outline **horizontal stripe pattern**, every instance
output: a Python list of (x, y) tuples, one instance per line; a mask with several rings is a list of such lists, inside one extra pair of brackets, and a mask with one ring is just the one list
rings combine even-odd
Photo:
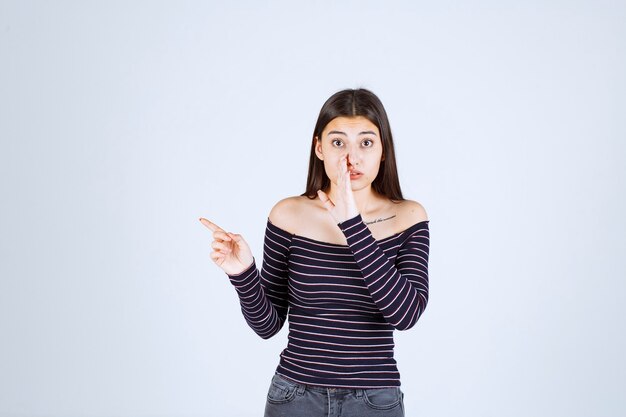
[(360, 214), (337, 225), (346, 237), (348, 245), (328, 243), (289, 233), (268, 221), (265, 234), (263, 265), (260, 273), (256, 266), (256, 260), (243, 272), (229, 277), (239, 296), (243, 316), (250, 327), (261, 337), (266, 339), (276, 334), (283, 326), (288, 316), (289, 327), (288, 344), (281, 354), (277, 372), (282, 375), (300, 383), (331, 387), (368, 388), (400, 386), (400, 377), (394, 357), (393, 329), (406, 330), (414, 326), (422, 314), (428, 301), (429, 220), (416, 223), (404, 231), (380, 240), (375, 240)]

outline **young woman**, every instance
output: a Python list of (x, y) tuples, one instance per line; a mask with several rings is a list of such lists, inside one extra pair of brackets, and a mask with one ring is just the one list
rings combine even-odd
[(213, 232), (211, 259), (228, 275), (238, 294), (243, 314), (250, 327), (262, 338), (272, 337), (289, 321), (288, 346), (283, 350), (267, 396), (265, 417), (340, 416), (345, 417), (404, 416), (403, 393), (400, 388), (400, 377), (393, 354), (393, 330), (409, 330), (417, 321), (428, 303), (429, 221), (421, 204), (403, 198), (397, 172), (392, 136), (386, 112), (378, 97), (367, 89), (342, 90), (330, 97), (322, 107), (313, 134), (306, 191), (301, 195), (280, 200), (270, 212), (265, 232), (263, 266), (260, 272), (248, 245), (241, 235), (227, 232), (203, 217), (199, 220)]

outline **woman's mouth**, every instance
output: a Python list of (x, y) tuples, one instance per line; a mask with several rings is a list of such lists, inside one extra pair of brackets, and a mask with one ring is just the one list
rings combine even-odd
[(357, 171), (350, 171), (350, 179), (352, 180), (360, 178), (363, 174), (361, 172)]

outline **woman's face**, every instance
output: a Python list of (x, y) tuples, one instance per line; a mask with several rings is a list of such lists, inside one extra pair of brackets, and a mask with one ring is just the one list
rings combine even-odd
[(316, 154), (324, 163), (325, 171), (331, 182), (337, 185), (339, 163), (341, 156), (348, 155), (347, 163), (352, 187), (354, 191), (368, 187), (374, 180), (378, 174), (383, 152), (383, 147), (378, 128), (366, 118), (362, 116), (354, 117), (337, 117), (327, 124), (322, 133), (321, 137), (316, 138)]

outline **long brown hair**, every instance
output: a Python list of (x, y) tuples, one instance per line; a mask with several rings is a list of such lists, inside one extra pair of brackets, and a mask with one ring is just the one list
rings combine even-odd
[(318, 158), (315, 152), (316, 137), (320, 138), (325, 127), (334, 119), (338, 117), (351, 117), (362, 116), (366, 118), (377, 127), (381, 135), (381, 140), (383, 148), (381, 165), (377, 176), (372, 183), (372, 188), (379, 194), (387, 197), (392, 200), (404, 200), (402, 194), (398, 176), (392, 135), (387, 115), (380, 99), (368, 89), (345, 89), (334, 94), (325, 102), (320, 111), (313, 133), (306, 190), (301, 196), (306, 196), (311, 199), (316, 198), (318, 189), (328, 193), (330, 186), (330, 181), (325, 171), (323, 161)]

